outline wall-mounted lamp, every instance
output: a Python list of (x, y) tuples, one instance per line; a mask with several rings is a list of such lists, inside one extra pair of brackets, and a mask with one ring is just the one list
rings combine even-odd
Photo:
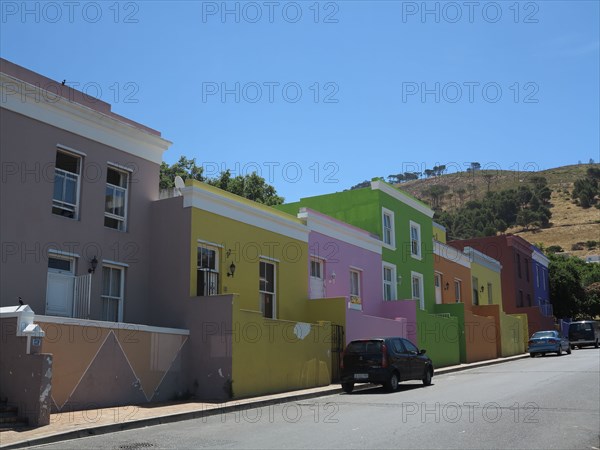
[(449, 282), (446, 282), (445, 285), (445, 290), (448, 290), (449, 288)]
[(90, 261), (90, 268), (88, 269), (88, 273), (92, 274), (95, 273), (98, 263), (97, 257), (95, 255)]
[(232, 262), (229, 267), (229, 272), (227, 274), (228, 277), (234, 277), (235, 271), (236, 271), (236, 267), (234, 263)]
[(481, 292), (483, 293), (485, 289), (485, 287), (483, 286), (481, 286), (480, 291)]

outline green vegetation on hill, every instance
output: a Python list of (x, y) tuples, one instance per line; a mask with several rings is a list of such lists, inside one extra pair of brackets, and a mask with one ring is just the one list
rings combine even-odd
[[(529, 185), (522, 185), (515, 189), (508, 189), (500, 191), (488, 191), (482, 200), (470, 200), (464, 205), (452, 210), (443, 211), (439, 207), (439, 197), (444, 191), (439, 184), (429, 187), (428, 195), (434, 197), (435, 220), (447, 229), (448, 239), (462, 239), (485, 236), (492, 236), (505, 231), (510, 227), (518, 225), (527, 229), (531, 227), (547, 227), (551, 218), (550, 205), (551, 190), (547, 187), (547, 181), (544, 177), (537, 176), (529, 178)], [(431, 193), (437, 187), (437, 194)]]

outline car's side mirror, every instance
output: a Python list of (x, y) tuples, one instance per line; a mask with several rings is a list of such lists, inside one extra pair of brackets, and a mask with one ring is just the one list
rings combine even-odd
[(426, 353), (426, 350), (425, 349), (421, 349), (419, 353), (420, 354), (422, 355)]

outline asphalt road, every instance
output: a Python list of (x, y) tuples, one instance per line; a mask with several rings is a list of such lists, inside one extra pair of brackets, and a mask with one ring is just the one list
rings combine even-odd
[(109, 449), (183, 448), (424, 448), (462, 449), (479, 448), (600, 449), (600, 350), (583, 348), (568, 355), (526, 359), (434, 377), (432, 386), (424, 387), (418, 382), (404, 382), (396, 393), (387, 393), (377, 387), (348, 395), (342, 394), (192, 420), (58, 443), (39, 448), (66, 449), (96, 448)]

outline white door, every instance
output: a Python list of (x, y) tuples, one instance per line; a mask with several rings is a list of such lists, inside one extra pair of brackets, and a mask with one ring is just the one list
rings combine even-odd
[(442, 302), (441, 280), (441, 274), (437, 273), (435, 275), (435, 292), (436, 304), (441, 304)]
[(74, 270), (74, 260), (67, 258), (49, 257), (48, 266), (47, 282), (46, 305), (46, 314), (57, 316), (72, 317), (74, 296), (75, 281)]
[(49, 272), (47, 279), (46, 310), (46, 314), (56, 316), (72, 317), (73, 302), (74, 294), (74, 276), (70, 275), (65, 275), (57, 273)]
[(324, 271), (324, 265), (322, 260), (315, 258), (311, 258), (310, 277), (310, 298), (313, 299), (324, 298), (326, 294), (325, 294)]

